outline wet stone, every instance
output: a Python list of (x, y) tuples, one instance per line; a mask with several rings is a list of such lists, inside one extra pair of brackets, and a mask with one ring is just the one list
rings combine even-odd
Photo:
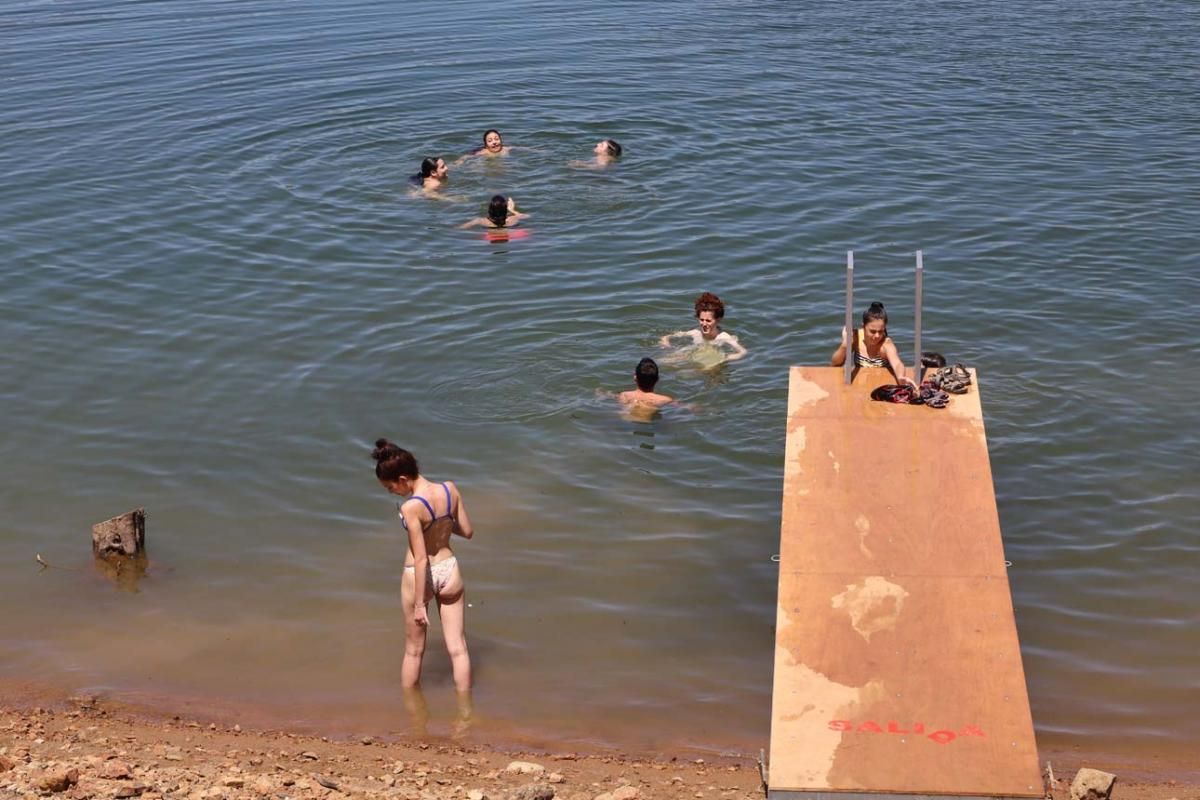
[(1088, 768), (1080, 768), (1071, 784), (1070, 792), (1071, 800), (1109, 800), (1116, 778), (1114, 774)]
[(505, 771), (510, 773), (525, 774), (538, 774), (545, 771), (545, 766), (531, 762), (519, 761), (512, 761), (507, 766)]
[(523, 787), (513, 793), (512, 800), (552, 800), (555, 796), (555, 791), (553, 787), (547, 784), (536, 783)]

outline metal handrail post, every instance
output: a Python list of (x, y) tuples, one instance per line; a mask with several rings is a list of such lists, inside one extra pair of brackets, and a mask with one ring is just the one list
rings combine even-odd
[(921, 343), (922, 329), (923, 287), (923, 253), (919, 249), (916, 253), (915, 282), (915, 310), (914, 333), (914, 376), (916, 383), (920, 384), (922, 380), (923, 370), (921, 359), (922, 347)]
[(846, 281), (845, 324), (846, 347), (844, 365), (844, 380), (847, 385), (851, 384), (853, 369), (853, 354), (855, 346), (854, 331), (852, 326), (853, 306), (853, 284), (854, 264), (853, 251), (847, 251)]

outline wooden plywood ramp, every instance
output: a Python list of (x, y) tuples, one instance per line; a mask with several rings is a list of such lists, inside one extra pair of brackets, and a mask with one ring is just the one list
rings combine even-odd
[(841, 367), (793, 367), (790, 374), (768, 793), (770, 798), (871, 796), (1040, 797), (1043, 791), (1001, 539), (977, 383), (943, 410), (870, 401), (870, 390), (892, 380), (886, 369), (863, 370), (846, 386)]

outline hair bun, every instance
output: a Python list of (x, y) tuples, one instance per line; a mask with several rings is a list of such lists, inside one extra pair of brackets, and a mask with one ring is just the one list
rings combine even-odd
[(390, 451), (394, 450), (395, 445), (393, 445), (384, 438), (378, 438), (375, 443), (375, 448), (372, 454), (373, 460), (380, 461), (385, 459), (392, 455)]
[(869, 309), (873, 311), (877, 310), (881, 311), (884, 310), (884, 304), (880, 302), (876, 301), (877, 302), (872, 302)]

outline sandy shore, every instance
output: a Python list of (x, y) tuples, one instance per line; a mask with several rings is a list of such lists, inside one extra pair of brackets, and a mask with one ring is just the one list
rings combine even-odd
[[(246, 798), (399, 798), (417, 800), (552, 800), (634, 800), (638, 798), (761, 798), (763, 794), (757, 763), (749, 759), (698, 758), (659, 753), (643, 755), (564, 752), (512, 752), (486, 746), (463, 746), (444, 740), (415, 741), (339, 740), (284, 731), (243, 730), (240, 725), (224, 726), (122, 706), (94, 697), (40, 697), (35, 707), (8, 696), (0, 703), (0, 792), (16, 797), (60, 796), (77, 800), (93, 797), (206, 800)], [(1200, 799), (1200, 779), (1188, 765), (1161, 765), (1157, 772), (1146, 772), (1145, 765), (1090, 759), (1080, 753), (1057, 753), (1051, 758), (1059, 785), (1052, 793), (1055, 800), (1065, 800), (1070, 779), (1080, 765), (1116, 772), (1119, 778), (1114, 798), (1135, 800)]]

